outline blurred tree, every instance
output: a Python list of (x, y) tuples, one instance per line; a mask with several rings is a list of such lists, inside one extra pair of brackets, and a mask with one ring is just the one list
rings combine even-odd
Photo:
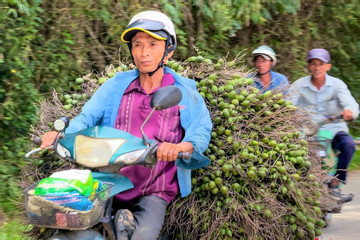
[(31, 54), (29, 47), (31, 43), (36, 37), (38, 30), (41, 25), (41, 20), (36, 16), (41, 13), (40, 3), (36, 2), (32, 5), (25, 1), (7, 1), (1, 6), (0, 17), (0, 130), (0, 179), (2, 183), (0, 194), (0, 204), (7, 210), (14, 208), (13, 200), (17, 199), (19, 192), (14, 177), (19, 173), (19, 168), (22, 164), (21, 160), (24, 155), (24, 150), (28, 141), (24, 141), (24, 136), (27, 136), (30, 125), (37, 120), (34, 118), (35, 106), (38, 100), (38, 96), (33, 82), (34, 74), (34, 65), (29, 59)]

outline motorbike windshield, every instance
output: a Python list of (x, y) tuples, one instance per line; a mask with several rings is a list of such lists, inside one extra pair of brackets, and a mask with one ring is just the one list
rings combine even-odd
[(127, 141), (121, 138), (98, 138), (90, 137), (82, 135), (78, 135), (75, 140), (74, 153), (76, 162), (84, 166), (92, 168), (108, 166), (112, 157), (117, 150)]

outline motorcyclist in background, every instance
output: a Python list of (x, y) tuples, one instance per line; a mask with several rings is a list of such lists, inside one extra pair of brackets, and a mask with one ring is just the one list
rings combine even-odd
[[(201, 155), (208, 147), (212, 125), (209, 113), (204, 101), (197, 91), (195, 81), (182, 77), (164, 65), (172, 55), (176, 45), (176, 37), (174, 23), (164, 14), (157, 11), (144, 11), (134, 16), (121, 36), (121, 40), (127, 43), (134, 63), (138, 69), (130, 71), (118, 73), (102, 85), (84, 106), (81, 113), (71, 121), (66, 133), (76, 132), (85, 128), (100, 125), (113, 127), (130, 133), (141, 138), (141, 125), (151, 110), (150, 101), (152, 94), (157, 90), (168, 85), (176, 85), (182, 91), (182, 100), (177, 106), (154, 113), (146, 124), (145, 132), (148, 137), (161, 143), (157, 151), (158, 163), (152, 168), (141, 166), (128, 166), (121, 169), (119, 173), (126, 176), (134, 183), (134, 188), (116, 195), (115, 207), (119, 209), (115, 216), (115, 220), (117, 239), (156, 239), (159, 235), (164, 219), (167, 206), (175, 197), (180, 189), (182, 198), (186, 196), (191, 192), (191, 169), (203, 167), (209, 164), (209, 159)], [(42, 149), (52, 144), (55, 136), (55, 132), (48, 132), (42, 138)], [(176, 161), (179, 152), (193, 153), (188, 161)]]
[(285, 92), (289, 84), (288, 79), (282, 74), (270, 70), (276, 65), (277, 61), (276, 54), (273, 49), (267, 46), (260, 46), (252, 51), (253, 62), (257, 72), (248, 76), (248, 78), (254, 78), (254, 86), (260, 90), (263, 91), (276, 89), (280, 89), (284, 88)]
[[(329, 76), (327, 73), (331, 68), (330, 59), (330, 55), (328, 51), (324, 49), (313, 49), (308, 52), (307, 59), (308, 65), (311, 75), (299, 79), (292, 84), (290, 97), (294, 105), (299, 106), (309, 111), (314, 121), (319, 122), (323, 120), (328, 116), (341, 114), (344, 120), (352, 120), (357, 118), (359, 114), (359, 106), (344, 82), (340, 79)], [(333, 133), (332, 148), (339, 151), (337, 167), (335, 176), (328, 185), (330, 190), (328, 195), (337, 200), (348, 199), (349, 195), (340, 194), (340, 183), (345, 183), (346, 179), (347, 169), (350, 162), (355, 151), (354, 139), (348, 134), (349, 130), (347, 124), (343, 121), (341, 122), (332, 122), (321, 126), (319, 130), (329, 130)]]

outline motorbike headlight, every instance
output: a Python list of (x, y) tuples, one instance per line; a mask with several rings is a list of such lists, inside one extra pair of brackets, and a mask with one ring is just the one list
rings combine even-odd
[(147, 149), (143, 149), (134, 151), (124, 154), (123, 154), (119, 156), (115, 159), (114, 164), (124, 163), (126, 165), (130, 165), (140, 158), (146, 150)]
[(126, 141), (125, 139), (117, 138), (112, 139), (102, 138), (95, 138), (82, 135), (77, 135), (75, 142), (74, 157), (76, 162), (84, 166), (92, 168), (108, 166), (112, 156)]

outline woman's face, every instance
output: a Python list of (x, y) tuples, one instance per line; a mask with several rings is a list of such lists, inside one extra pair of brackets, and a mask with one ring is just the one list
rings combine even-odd
[(263, 74), (269, 72), (271, 68), (273, 62), (270, 60), (266, 60), (262, 55), (261, 57), (260, 55), (256, 57), (255, 62), (255, 66), (257, 69), (259, 74)]
[[(144, 32), (139, 32), (131, 39), (132, 49), (132, 53), (134, 60), (135, 65), (141, 73), (146, 73), (154, 71), (157, 67), (161, 60), (164, 54), (165, 50), (165, 46), (166, 42), (163, 40), (159, 40), (155, 38)], [(163, 61), (166, 62), (171, 57), (172, 53), (165, 57)]]

